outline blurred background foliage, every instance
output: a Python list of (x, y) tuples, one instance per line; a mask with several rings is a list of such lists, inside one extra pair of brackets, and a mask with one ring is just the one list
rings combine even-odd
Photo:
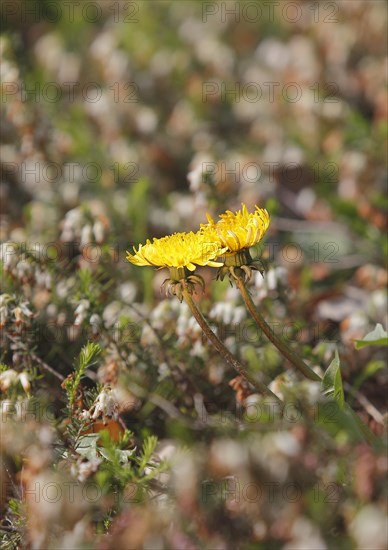
[[(1, 312), (3, 372), (26, 373), (28, 379), (2, 376), (3, 402), (52, 404), (56, 424), (66, 421), (66, 394), (60, 382), (76, 369), (78, 354), (88, 341), (98, 341), (102, 349), (97, 368), (87, 370), (79, 411), (90, 409), (105, 389), (114, 392), (121, 420), (131, 432), (132, 448), (142, 449), (117, 481), (114, 448), (98, 459), (93, 441), (87, 477), (77, 449), (76, 424), (69, 433), (49, 422), (56, 435), (44, 438), (47, 422), (24, 423), (14, 417), (4, 428), (5, 475), (13, 489), (1, 499), (8, 518), (1, 526), (9, 549), (23, 542), (37, 547), (93, 547), (93, 532), (99, 532), (101, 548), (334, 548), (366, 548), (372, 539), (384, 549), (384, 452), (354, 441), (345, 428), (332, 430), (313, 416), (319, 397), (313, 384), (300, 381), (248, 319), (238, 294), (225, 283), (215, 283), (212, 270), (199, 270), (208, 283), (200, 305), (230, 349), (304, 412), (296, 421), (272, 418), (264, 412), (247, 421), (246, 413), (262, 399), (232, 380), (234, 374), (206, 343), (184, 305), (161, 294), (160, 286), (167, 274), (127, 264), (124, 251), (148, 238), (195, 229), (211, 214), (258, 204), (269, 209), (272, 220), (265, 242), (253, 249), (266, 263), (267, 275), (254, 277), (251, 290), (267, 319), (316, 367), (324, 371), (338, 347), (346, 397), (380, 439), (384, 430), (386, 369), (381, 348), (354, 349), (353, 339), (363, 338), (378, 322), (387, 327), (386, 212), (387, 90), (386, 5), (381, 1), (291, 2), (98, 1), (6, 0), (1, 5), (1, 197), (2, 285)], [(71, 514), (65, 502), (61, 511), (24, 501), (19, 491), (40, 476), (48, 482), (54, 474), (83, 483), (94, 481), (122, 490), (136, 482), (137, 499), (116, 506), (110, 488), (95, 508), (88, 503)], [(250, 484), (269, 491), (267, 481), (283, 488), (296, 483), (303, 493), (295, 502), (281, 493), (250, 500), (240, 492)], [(153, 469), (162, 455), (181, 456), (169, 477), (148, 486), (147, 467)], [(227, 485), (238, 480), (241, 500), (232, 499)], [(49, 517), (56, 526), (52, 532), (45, 527)], [(18, 430), (18, 443), (10, 443), (13, 431)], [(158, 455), (150, 443), (159, 438)], [(41, 454), (41, 464), (31, 458)]]

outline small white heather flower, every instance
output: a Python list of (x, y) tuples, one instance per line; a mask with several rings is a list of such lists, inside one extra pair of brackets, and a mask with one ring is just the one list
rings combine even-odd
[(7, 391), (10, 387), (15, 385), (20, 382), (25, 392), (28, 393), (31, 387), (29, 378), (28, 374), (24, 371), (19, 373), (13, 369), (8, 369), (0, 374), (0, 391)]
[(109, 303), (105, 308), (102, 314), (103, 321), (106, 328), (111, 328), (117, 321), (122, 311), (122, 304), (117, 300)]
[(7, 303), (12, 300), (12, 296), (11, 296), (8, 294), (5, 293), (0, 295), (0, 307), (5, 306), (6, 306)]
[(24, 371), (19, 374), (18, 378), (23, 388), (26, 393), (29, 393), (31, 386), (28, 374)]
[(0, 388), (3, 392), (9, 389), (11, 385), (14, 385), (18, 378), (18, 373), (13, 369), (7, 369), (7, 370), (0, 373)]
[(35, 317), (32, 311), (28, 308), (27, 303), (29, 302), (23, 302), (21, 303), (20, 304), (20, 308), (23, 314), (24, 315), (29, 318)]
[(200, 340), (196, 340), (193, 345), (190, 351), (190, 356), (205, 358), (206, 356), (206, 350), (203, 344)]
[(191, 164), (192, 168), (187, 175), (188, 180), (190, 185), (190, 190), (194, 193), (198, 193), (202, 186), (203, 182), (205, 178), (209, 173), (209, 171), (204, 171), (204, 167), (209, 166), (215, 166), (214, 160), (211, 156), (204, 154), (197, 154), (194, 158)]
[(141, 331), (140, 341), (141, 345), (147, 346), (148, 345), (156, 344), (158, 341), (157, 335), (156, 335), (154, 330), (149, 325), (145, 324), (144, 324)]
[(74, 325), (81, 325), (85, 318), (86, 318), (87, 312), (90, 306), (90, 302), (86, 299), (82, 299), (75, 310), (74, 315), (75, 313), (75, 318)]
[(80, 414), (80, 418), (84, 421), (89, 422), (91, 419), (91, 415), (89, 411), (87, 410), (83, 410)]
[(22, 309), (18, 306), (14, 308), (12, 312), (13, 312), (14, 318), (15, 316), (16, 325), (20, 325), (23, 321), (23, 314)]
[(153, 309), (150, 315), (152, 322), (153, 327), (158, 330), (163, 329), (169, 321), (176, 319), (176, 312), (173, 308), (176, 303), (170, 300), (165, 299), (160, 301)]
[(98, 244), (100, 244), (104, 241), (105, 235), (105, 229), (103, 223), (99, 220), (97, 220), (94, 224), (92, 229), (95, 240)]
[(95, 313), (91, 315), (89, 322), (92, 328), (92, 333), (94, 336), (98, 334), (101, 326), (102, 321), (100, 316), (97, 314)]
[(88, 225), (83, 226), (81, 232), (80, 243), (81, 247), (91, 243), (93, 240), (93, 236), (92, 229), (91, 225), (87, 224)]
[(38, 286), (39, 286), (48, 290), (51, 288), (52, 278), (50, 273), (46, 271), (43, 271), (39, 269), (36, 269), (35, 274), (35, 278)]
[(16, 273), (18, 278), (21, 279), (30, 274), (31, 274), (32, 270), (31, 266), (29, 262), (23, 259), (17, 263), (16, 268)]
[(83, 482), (90, 477), (90, 475), (96, 472), (98, 468), (98, 467), (102, 461), (100, 458), (95, 457), (90, 460), (86, 462), (82, 462), (78, 463), (78, 473), (77, 477), (78, 481), (82, 483)]
[(186, 175), (189, 182), (190, 191), (195, 192), (199, 190), (203, 180), (203, 174), (201, 165), (198, 165)]
[(9, 313), (8, 310), (7, 305), (6, 307), (5, 305), (0, 307), (0, 326), (1, 328), (4, 327), (7, 321)]
[(112, 417), (116, 417), (118, 412), (118, 403), (113, 391), (105, 388), (101, 391), (96, 400), (93, 406), (94, 410), (92, 415), (92, 419), (96, 419), (102, 415), (103, 417), (107, 416)]
[(258, 290), (257, 296), (260, 301), (267, 296), (269, 291), (276, 290), (280, 286), (286, 284), (287, 280), (287, 271), (284, 267), (280, 266), (278, 267), (269, 269), (264, 279), (261, 273), (257, 273), (255, 279), (255, 285)]
[(219, 302), (214, 305), (209, 314), (211, 318), (226, 325), (230, 325), (231, 324), (235, 325), (240, 323), (245, 317), (245, 308), (241, 306), (236, 306), (229, 303)]

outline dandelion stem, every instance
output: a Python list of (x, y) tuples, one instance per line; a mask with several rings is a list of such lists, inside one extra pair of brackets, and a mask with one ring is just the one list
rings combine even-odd
[(265, 384), (255, 379), (247, 372), (245, 368), (225, 346), (212, 330), (195, 303), (187, 287), (186, 282), (184, 282), (182, 290), (182, 295), (191, 311), (191, 312), (206, 336), (215, 348), (226, 361), (246, 380), (255, 387), (258, 391), (274, 398), (277, 402), (282, 403), (282, 402)]
[(246, 286), (243, 277), (239, 276), (236, 281), (236, 285), (239, 289), (246, 305), (253, 318), (259, 327), (279, 351), (286, 358), (306, 377), (311, 380), (317, 381), (321, 381), (321, 377), (317, 374), (309, 367), (305, 363), (282, 339), (275, 335), (273, 330), (272, 330), (256, 307)]

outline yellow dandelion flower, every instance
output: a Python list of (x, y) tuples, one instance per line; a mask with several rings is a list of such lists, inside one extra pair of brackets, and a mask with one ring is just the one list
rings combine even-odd
[(236, 212), (227, 211), (220, 215), (220, 220), (216, 222), (207, 213), (208, 224), (201, 225), (201, 229), (209, 235), (209, 232), (216, 232), (221, 246), (227, 248), (227, 254), (234, 254), (240, 251), (251, 247), (260, 241), (269, 227), (270, 219), (269, 215), (266, 209), (261, 209), (256, 206), (255, 212), (249, 213), (244, 203), (242, 203), (242, 208)]
[(213, 261), (224, 252), (218, 240), (210, 240), (208, 233), (200, 231), (196, 233), (191, 232), (187, 233), (176, 233), (159, 239), (155, 237), (152, 242), (148, 239), (145, 245), (139, 245), (139, 249), (132, 248), (136, 254), (127, 253), (127, 260), (135, 265), (142, 266), (155, 266), (159, 268), (185, 268), (192, 272), (196, 269), (196, 265), (218, 267), (222, 266), (222, 263)]

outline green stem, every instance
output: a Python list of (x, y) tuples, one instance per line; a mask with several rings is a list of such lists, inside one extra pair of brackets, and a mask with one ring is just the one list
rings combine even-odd
[(274, 334), (274, 332), (262, 316), (256, 307), (246, 286), (243, 278), (241, 276), (236, 279), (236, 285), (239, 289), (246, 305), (253, 318), (259, 327), (280, 352), (285, 357), (302, 373), (310, 380), (321, 381), (321, 377), (310, 368), (304, 362), (284, 341)]
[(237, 372), (260, 392), (272, 397), (278, 402), (282, 404), (282, 402), (265, 384), (255, 379), (248, 373), (243, 365), (235, 358), (211, 329), (207, 322), (198, 308), (193, 299), (191, 294), (188, 290), (185, 281), (183, 286), (182, 295), (191, 311), (191, 312), (206, 336), (215, 348), (220, 354)]

